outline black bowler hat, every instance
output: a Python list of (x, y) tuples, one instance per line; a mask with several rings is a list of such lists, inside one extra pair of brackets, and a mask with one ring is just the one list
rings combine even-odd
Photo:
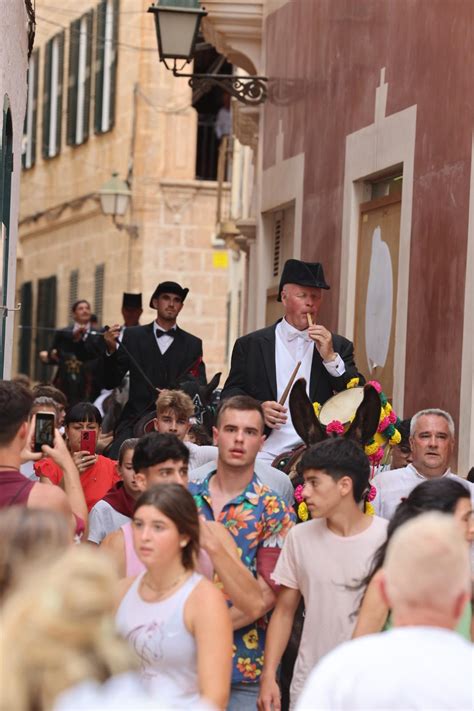
[(124, 292), (122, 302), (122, 309), (127, 308), (142, 309), (142, 294), (140, 293), (137, 294)]
[(154, 308), (152, 303), (155, 298), (162, 294), (166, 293), (170, 293), (178, 295), (182, 299), (183, 303), (190, 289), (181, 287), (178, 283), (171, 281), (167, 281), (159, 284), (152, 295), (150, 301), (150, 308)]
[(285, 262), (280, 281), (278, 297), (277, 301), (281, 301), (281, 296), (282, 290), (285, 284), (291, 283), (303, 286), (326, 289), (330, 288), (326, 282), (324, 276), (323, 268), (321, 263), (309, 263), (294, 259), (290, 259)]

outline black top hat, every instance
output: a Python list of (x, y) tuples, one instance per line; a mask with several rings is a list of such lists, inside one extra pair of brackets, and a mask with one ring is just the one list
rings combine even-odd
[(309, 263), (294, 259), (290, 259), (285, 262), (280, 281), (278, 296), (278, 301), (281, 301), (281, 293), (285, 284), (291, 283), (303, 286), (326, 289), (330, 288), (326, 282), (324, 276), (323, 268), (321, 263)]
[(184, 301), (190, 289), (181, 287), (178, 283), (171, 281), (166, 281), (159, 284), (152, 295), (150, 301), (150, 308), (154, 308), (152, 303), (153, 299), (157, 298), (161, 294), (166, 293), (170, 293), (175, 294), (181, 297), (182, 301)]
[(142, 294), (140, 293), (137, 294), (124, 292), (122, 302), (122, 309), (127, 308), (142, 309)]

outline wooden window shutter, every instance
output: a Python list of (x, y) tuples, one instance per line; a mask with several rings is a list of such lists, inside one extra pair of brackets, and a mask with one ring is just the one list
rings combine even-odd
[(86, 69), (84, 95), (84, 108), (83, 131), (84, 142), (88, 139), (89, 135), (90, 115), (91, 89), (92, 55), (93, 16), (93, 10), (91, 10), (86, 14), (87, 20), (87, 36), (86, 59)]
[(95, 133), (101, 133), (102, 119), (103, 85), (104, 59), (105, 49), (104, 45), (105, 25), (106, 2), (102, 1), (97, 7), (96, 40), (95, 63), (95, 95), (94, 118), (94, 127)]
[(68, 87), (67, 104), (67, 126), (66, 139), (67, 145), (74, 145), (76, 141), (77, 106), (78, 90), (78, 72), (81, 19), (70, 22), (69, 41)]
[(49, 144), (50, 122), (51, 117), (50, 110), (51, 78), (52, 39), (46, 43), (45, 50), (44, 72), (43, 91), (43, 105), (42, 128), (42, 155), (45, 159), (49, 158)]
[(96, 265), (95, 272), (94, 303), (94, 312), (97, 317), (99, 324), (102, 322), (103, 314), (103, 301), (104, 291), (105, 269), (105, 264)]
[(110, 93), (109, 116), (109, 131), (113, 128), (115, 121), (115, 111), (116, 93), (117, 75), (118, 53), (119, 14), (119, 0), (113, 0), (113, 34), (112, 57), (112, 62), (110, 68)]
[[(56, 303), (57, 281), (56, 276), (39, 279), (38, 284), (37, 313), (36, 323), (37, 327), (36, 348), (36, 357), (41, 350), (49, 350), (54, 338), (54, 330), (56, 327)], [(39, 380), (50, 380), (50, 366), (45, 366), (40, 362), (38, 357), (35, 358), (35, 378)]]
[(78, 300), (79, 274), (79, 270), (75, 269), (70, 272), (69, 281), (69, 295), (68, 310), (68, 314), (71, 314), (73, 304)]
[(58, 85), (56, 110), (57, 114), (56, 133), (56, 151), (55, 155), (59, 155), (61, 148), (62, 120), (63, 90), (64, 64), (64, 51), (65, 35), (64, 31), (57, 35), (58, 47)]
[(28, 91), (23, 134), (22, 165), (23, 169), (29, 169), (34, 166), (36, 157), (36, 138), (37, 116), (38, 85), (39, 69), (39, 50), (35, 50), (31, 55), (28, 70)]
[(32, 161), (31, 166), (33, 167), (36, 161), (37, 130), (38, 97), (39, 71), (40, 54), (38, 49), (33, 53), (35, 54), (34, 71), (34, 85), (33, 106), (32, 121), (31, 144), (31, 159)]
[(273, 252), (272, 275), (275, 278), (279, 277), (283, 250), (283, 211), (279, 211), (274, 214)]
[(30, 376), (31, 368), (31, 357), (33, 301), (32, 282), (30, 281), (22, 284), (20, 291), (20, 300), (21, 304), (20, 319), (19, 350), (18, 366), (19, 372)]

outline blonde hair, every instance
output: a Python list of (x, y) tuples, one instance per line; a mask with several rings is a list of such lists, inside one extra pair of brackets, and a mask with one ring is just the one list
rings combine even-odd
[(0, 658), (2, 662), (2, 711), (51, 711), (58, 695), (72, 686), (86, 680), (95, 680), (102, 683), (112, 676), (130, 670), (134, 665), (132, 653), (127, 644), (115, 631), (113, 615), (117, 581), (112, 564), (101, 552), (85, 547), (73, 547), (45, 569), (35, 571), (9, 599), (2, 612), (0, 640)]
[(402, 525), (393, 535), (389, 543), (384, 564), (388, 596), (394, 607), (398, 606), (403, 608), (422, 607), (440, 611), (446, 610), (458, 596), (464, 592), (470, 593), (470, 570), (469, 549), (460, 527), (452, 515), (435, 512), (422, 514)]
[(72, 538), (66, 518), (61, 514), (50, 510), (42, 509), (29, 509), (23, 506), (14, 506), (0, 511), (0, 601), (17, 585), (22, 575), (29, 565), (36, 564), (39, 559), (44, 560), (52, 559), (64, 551), (72, 542)]
[(171, 409), (177, 414), (175, 415), (188, 419), (194, 415), (195, 411), (194, 405), (189, 395), (179, 390), (165, 390), (167, 389), (161, 391), (156, 402), (156, 412), (157, 416), (164, 413), (166, 410)]

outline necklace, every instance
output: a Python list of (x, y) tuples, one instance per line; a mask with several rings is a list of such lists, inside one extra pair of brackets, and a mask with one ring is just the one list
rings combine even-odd
[(172, 590), (188, 575), (188, 571), (185, 570), (174, 580), (175, 581), (165, 588), (160, 590), (147, 580), (148, 572), (144, 577), (142, 582), (158, 596), (159, 600)]

